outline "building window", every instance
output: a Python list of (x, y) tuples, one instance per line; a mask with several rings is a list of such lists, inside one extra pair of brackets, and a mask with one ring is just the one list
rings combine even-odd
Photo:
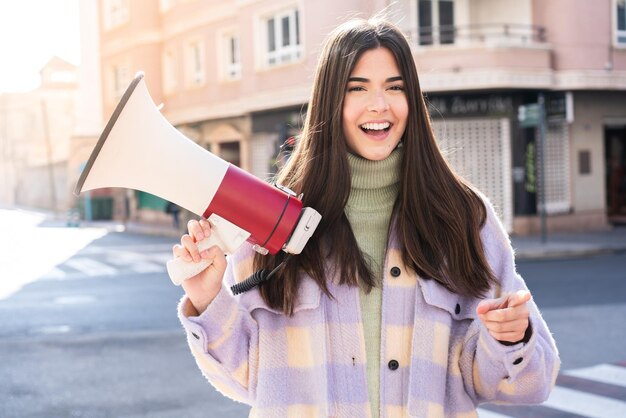
[(123, 95), (130, 83), (130, 72), (128, 67), (124, 65), (120, 65), (112, 67), (112, 84), (113, 92), (115, 100), (119, 101)]
[(241, 75), (240, 39), (238, 35), (230, 33), (225, 35), (222, 37), (223, 63), (223, 73), (225, 79), (239, 79)]
[(455, 35), (454, 22), (454, 0), (418, 0), (418, 6), (417, 10), (418, 14), (418, 37), (420, 45), (453, 44)]
[(204, 84), (205, 78), (205, 63), (204, 42), (200, 40), (187, 43), (187, 56), (186, 60), (187, 68), (187, 86), (198, 86)]
[(265, 20), (267, 51), (266, 61), (267, 65), (271, 66), (283, 64), (295, 61), (299, 59), (301, 55), (301, 50), (299, 20), (299, 13), (297, 9), (292, 9), (273, 15)]
[(626, 45), (626, 0), (617, 0), (616, 5), (616, 12), (617, 22), (616, 29), (617, 27), (616, 36), (616, 40), (618, 44)]
[(105, 30), (109, 30), (122, 25), (128, 22), (130, 17), (128, 0), (105, 0), (103, 4), (104, 10), (104, 26)]
[(163, 85), (164, 93), (167, 95), (174, 93), (178, 87), (176, 66), (177, 62), (175, 54), (173, 50), (169, 49), (164, 52), (162, 59), (163, 75)]
[(237, 140), (233, 142), (225, 142), (219, 144), (220, 156), (224, 160), (229, 162), (234, 165), (240, 167), (241, 165), (240, 144)]

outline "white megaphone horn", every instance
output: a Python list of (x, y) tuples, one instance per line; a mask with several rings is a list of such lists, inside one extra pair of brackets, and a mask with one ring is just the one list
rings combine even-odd
[[(200, 216), (207, 217), (213, 226), (211, 236), (197, 244), (201, 252), (216, 244), (227, 254), (233, 253), (247, 239), (260, 254), (275, 254), (282, 250), (290, 254), (300, 254), (322, 217), (313, 208), (302, 208), (302, 203), (293, 192), (280, 186), (273, 186), (214, 155), (183, 135), (164, 118), (154, 104), (146, 87), (143, 73), (139, 72), (127, 89), (107, 124), (85, 166), (74, 191), (77, 196), (80, 192), (99, 188), (118, 187), (144, 191), (163, 198)], [(197, 274), (210, 264), (206, 260), (193, 264), (177, 258), (167, 262), (168, 272), (173, 282), (178, 285), (184, 280)]]

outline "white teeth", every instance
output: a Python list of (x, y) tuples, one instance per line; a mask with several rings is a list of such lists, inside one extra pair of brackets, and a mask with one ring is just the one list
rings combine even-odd
[(368, 130), (382, 130), (386, 129), (390, 127), (390, 123), (389, 122), (385, 122), (383, 123), (366, 123), (362, 125), (361, 124), (361, 128)]

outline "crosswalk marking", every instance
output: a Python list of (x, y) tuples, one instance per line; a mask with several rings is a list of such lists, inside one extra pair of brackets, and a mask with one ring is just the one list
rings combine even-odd
[(478, 408), (477, 411), (479, 418), (511, 418), (510, 416), (491, 411)]
[(155, 253), (147, 255), (149, 259), (165, 266), (166, 262), (172, 259), (173, 257), (171, 250), (170, 252), (163, 252)]
[(549, 398), (543, 405), (560, 410), (574, 413), (592, 418), (622, 417), (626, 417), (626, 403), (600, 396), (562, 387), (556, 386), (552, 392)]
[(153, 273), (166, 273), (165, 263), (171, 258), (171, 252), (143, 253), (135, 253), (116, 250), (93, 252), (86, 255), (78, 256), (73, 257), (54, 267), (40, 278), (47, 280), (68, 280), (87, 277), (110, 276), (132, 273), (142, 274)]
[(79, 257), (75, 257), (66, 261), (64, 264), (73, 268), (88, 276), (113, 275), (117, 274), (117, 269), (114, 268), (108, 265), (95, 260), (89, 258)]
[(600, 418), (618, 418), (626, 417), (626, 368), (621, 364), (601, 364), (592, 367), (563, 371), (557, 380), (557, 384), (551, 393), (547, 401), (538, 406), (522, 405), (512, 405), (508, 406), (491, 404), (483, 405), (477, 410), (479, 418), (525, 418), (530, 416), (539, 417), (577, 417)]
[(68, 295), (64, 296), (61, 296), (54, 299), (52, 303), (58, 304), (65, 305), (88, 304), (96, 302), (96, 297), (91, 295)]
[(141, 263), (137, 263), (130, 266), (131, 270), (137, 273), (150, 273), (163, 272), (165, 271), (165, 267), (163, 266), (148, 262), (143, 262)]
[(626, 368), (608, 364), (601, 364), (595, 366), (567, 371), (563, 372), (563, 374), (581, 378), (600, 382), (619, 386), (626, 387)]
[(125, 267), (125, 270), (130, 270), (139, 273), (143, 273), (160, 272), (164, 270), (164, 266), (148, 260), (142, 255), (129, 253), (124, 254), (119, 254), (111, 255), (105, 259), (109, 263), (121, 267)]
[(54, 267), (54, 268), (47, 273), (46, 273), (44, 277), (51, 279), (61, 279), (67, 276), (67, 273), (57, 267)]

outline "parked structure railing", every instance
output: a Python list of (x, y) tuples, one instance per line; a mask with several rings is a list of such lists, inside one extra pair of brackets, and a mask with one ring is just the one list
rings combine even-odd
[(462, 44), (483, 44), (532, 45), (547, 43), (547, 38), (546, 29), (541, 26), (533, 25), (502, 23), (491, 23), (487, 24), (454, 25), (421, 27), (410, 31), (409, 36), (419, 46)]

